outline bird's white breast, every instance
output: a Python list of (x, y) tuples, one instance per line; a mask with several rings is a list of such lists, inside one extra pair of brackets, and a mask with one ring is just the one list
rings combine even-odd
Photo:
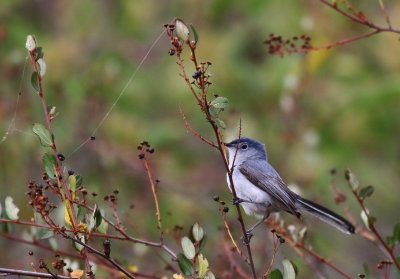
[[(268, 207), (272, 202), (271, 197), (265, 192), (261, 190), (256, 186), (251, 183), (239, 170), (234, 169), (233, 176), (233, 181), (237, 196), (242, 199), (254, 202), (254, 203), (245, 202), (241, 203), (242, 206), (247, 215), (253, 215), (251, 214), (259, 215), (265, 215), (267, 211)], [(227, 174), (227, 181), (229, 189), (232, 191), (229, 180), (229, 176)]]

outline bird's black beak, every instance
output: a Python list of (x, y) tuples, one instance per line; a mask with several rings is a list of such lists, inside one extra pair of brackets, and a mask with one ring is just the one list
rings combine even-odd
[(233, 144), (229, 143), (224, 142), (224, 144), (223, 142), (224, 146), (228, 147), (232, 147), (232, 145)]

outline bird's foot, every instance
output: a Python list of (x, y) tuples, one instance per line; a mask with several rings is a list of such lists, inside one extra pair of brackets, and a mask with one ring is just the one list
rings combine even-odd
[(240, 239), (244, 245), (248, 246), (249, 244), (250, 246), (250, 241), (253, 235), (254, 234), (250, 231), (247, 231), (245, 236), (242, 236)]
[(232, 204), (235, 205), (239, 204), (245, 201), (246, 200), (244, 200), (240, 198), (233, 198), (232, 200)]

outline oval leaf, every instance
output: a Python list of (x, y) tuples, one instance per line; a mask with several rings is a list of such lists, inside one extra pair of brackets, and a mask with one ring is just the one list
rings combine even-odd
[(228, 99), (225, 97), (217, 97), (217, 98), (212, 101), (211, 100), (210, 106), (212, 106), (212, 107), (220, 109), (225, 108), (228, 106)]
[(278, 269), (273, 270), (269, 275), (268, 278), (271, 279), (283, 279), (283, 277), (281, 271)]
[(193, 266), (192, 262), (188, 259), (182, 254), (178, 254), (178, 263), (181, 270), (183, 274), (187, 275), (189, 276), (193, 274), (194, 270), (193, 271)]
[(197, 223), (196, 222), (193, 226), (192, 231), (193, 238), (197, 241), (199, 241), (203, 238), (204, 234), (204, 231), (202, 227)]
[(189, 38), (190, 32), (187, 26), (182, 20), (178, 19), (176, 19), (175, 22), (175, 31), (178, 38), (184, 42), (187, 42)]
[(282, 263), (284, 270), (283, 275), (283, 279), (295, 279), (296, 275), (295, 270), (292, 264), (289, 260), (286, 259), (282, 261)]
[(31, 76), (31, 83), (34, 89), (38, 92), (39, 92), (38, 74), (37, 72), (33, 72)]
[(56, 167), (57, 163), (56, 159), (54, 155), (49, 153), (45, 153), (42, 158), (42, 162), (43, 162), (45, 168), (45, 172), (47, 173), (50, 178), (54, 179), (56, 176), (56, 174), (54, 170)]
[(50, 147), (53, 145), (52, 140), (52, 138), (49, 131), (43, 125), (39, 123), (35, 123), (33, 126), (32, 130), (39, 138), (41, 145), (45, 147)]
[(218, 118), (214, 120), (216, 125), (221, 128), (224, 129), (226, 129), (226, 124), (223, 122), (225, 121), (223, 121)]
[(209, 268), (209, 264), (207, 259), (202, 256), (204, 255), (200, 254), (199, 255), (197, 258), (198, 260), (198, 275), (201, 279), (205, 275)]
[(183, 237), (181, 240), (181, 244), (183, 252), (183, 253), (187, 259), (191, 260), (195, 257), (196, 251), (195, 253), (195, 248), (191, 240), (187, 237)]
[(12, 197), (8, 196), (5, 199), (5, 211), (7, 215), (10, 220), (17, 220), (19, 219), (18, 214), (19, 212), (19, 208), (14, 204), (13, 199)]
[(363, 187), (359, 192), (359, 196), (363, 198), (369, 197), (373, 194), (374, 190), (374, 187), (370, 185), (369, 186)]
[(195, 44), (196, 42), (196, 45), (199, 40), (199, 37), (197, 32), (195, 28), (191, 23), (190, 25), (193, 35)]

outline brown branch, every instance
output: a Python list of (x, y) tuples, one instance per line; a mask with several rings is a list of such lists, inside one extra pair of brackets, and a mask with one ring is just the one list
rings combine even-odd
[[(238, 246), (236, 242), (233, 237), (230, 227), (227, 220), (226, 215), (223, 211), (223, 210), (220, 209), (220, 214), (223, 220), (224, 225), (227, 233), (229, 237), (229, 238), (234, 246), (235, 250), (239, 256), (243, 258), (244, 255), (240, 248)], [(245, 259), (244, 259), (245, 261), (247, 260)]]
[(92, 253), (97, 255), (103, 258), (109, 262), (116, 268), (123, 273), (128, 277), (132, 279), (135, 279), (136, 277), (121, 265), (112, 258), (94, 248), (87, 244), (74, 237), (69, 235), (62, 231), (57, 232), (60, 233), (63, 237), (71, 240), (83, 246)]
[(400, 29), (394, 28), (390, 25), (387, 27), (378, 25), (371, 22), (366, 19), (363, 19), (352, 14), (342, 9), (335, 3), (333, 3), (327, 0), (319, 0), (319, 1), (340, 13), (355, 22), (369, 27), (373, 29), (388, 32), (400, 33)]
[(47, 278), (66, 279), (71, 279), (71, 277), (67, 276), (58, 275), (46, 273), (30, 271), (16, 269), (2, 268), (0, 266), (0, 276), (7, 275), (16, 275), (20, 276), (37, 277)]
[(213, 142), (208, 140), (205, 138), (199, 133), (193, 129), (188, 121), (186, 116), (183, 111), (181, 107), (180, 108), (180, 113), (185, 123), (185, 127), (186, 127), (188, 131), (192, 133), (192, 135), (200, 139), (206, 143), (207, 144), (215, 148), (218, 148), (218, 146), (214, 143)]
[(400, 270), (400, 264), (397, 260), (394, 254), (393, 248), (388, 245), (380, 234), (375, 226), (374, 221), (372, 219), (370, 214), (365, 206), (364, 201), (364, 199), (358, 195), (357, 191), (352, 189), (352, 193), (356, 198), (364, 213), (367, 217), (368, 221), (368, 226), (369, 228), (376, 237), (388, 255), (399, 270)]
[(146, 171), (147, 176), (152, 190), (154, 200), (156, 209), (156, 213), (158, 226), (157, 227), (159, 231), (160, 243), (164, 245), (163, 232), (161, 220), (161, 217), (158, 200), (157, 193), (156, 185), (154, 180), (149, 166), (147, 157), (145, 156), (142, 160), (143, 165)]

